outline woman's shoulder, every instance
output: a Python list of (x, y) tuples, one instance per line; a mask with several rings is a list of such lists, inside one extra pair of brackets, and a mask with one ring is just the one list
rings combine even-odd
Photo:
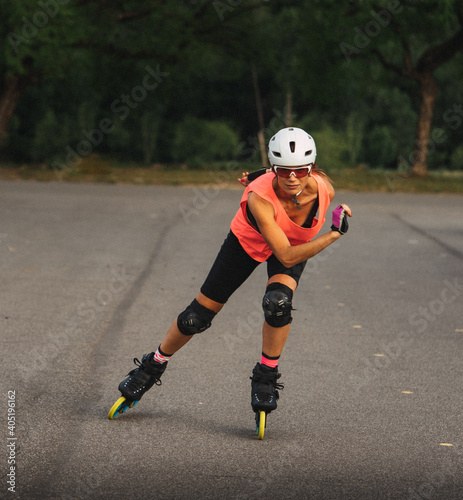
[(254, 192), (262, 196), (264, 196), (273, 193), (273, 179), (275, 178), (275, 174), (271, 172), (264, 174), (259, 177), (250, 183), (247, 189), (250, 192)]
[(325, 187), (329, 197), (330, 201), (332, 201), (335, 195), (335, 191), (330, 178), (322, 171), (318, 171), (320, 172), (313, 172), (313, 175), (317, 177), (317, 178), (322, 184)]

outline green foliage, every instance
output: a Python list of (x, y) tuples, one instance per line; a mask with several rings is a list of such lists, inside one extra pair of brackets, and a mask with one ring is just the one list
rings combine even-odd
[(456, 170), (463, 170), (463, 145), (458, 145), (455, 149), (452, 154), (450, 160), (450, 168)]
[(143, 162), (147, 164), (151, 163), (155, 157), (155, 153), (161, 121), (160, 115), (148, 111), (143, 113), (140, 123), (140, 135), (141, 143), (140, 145), (143, 157)]
[(217, 161), (230, 160), (237, 156), (239, 152), (239, 142), (237, 134), (226, 124), (222, 122), (205, 120), (187, 116), (177, 127), (172, 146), (172, 157), (176, 162), (185, 163), (191, 166), (196, 167)]
[(316, 142), (317, 148), (317, 164), (328, 172), (333, 171), (352, 166), (352, 163), (349, 157), (349, 146), (346, 134), (335, 130), (329, 125), (324, 125), (321, 129), (313, 131), (313, 136)]
[(384, 125), (376, 125), (367, 133), (365, 140), (364, 155), (370, 165), (376, 167), (392, 166), (396, 160), (397, 156), (397, 145), (390, 128)]
[(126, 123), (119, 120), (114, 120), (113, 125), (112, 132), (105, 137), (105, 144), (108, 149), (112, 152), (118, 154), (123, 154), (126, 152), (131, 152), (133, 147), (132, 140), (132, 135), (131, 130), (127, 128)]
[(72, 3), (68, 5), (57, 2), (37, 2), (33, 0), (24, 0), (13, 2), (2, 0), (1, 4), (2, 20), (0, 31), (3, 41), (0, 53), (0, 59), (4, 74), (9, 75), (18, 75), (37, 76), (53, 72), (55, 76), (63, 75), (66, 63), (70, 56), (68, 45), (80, 36), (79, 21), (79, 12)]
[(61, 148), (65, 147), (69, 138), (63, 129), (62, 122), (61, 124), (52, 109), (46, 110), (46, 112), (42, 120), (38, 122), (32, 144), (32, 159), (37, 162), (40, 162), (53, 159), (59, 150)]
[[(241, 142), (255, 151), (258, 126), (251, 67), (256, 67), (267, 133), (283, 123), (286, 96), (292, 94), (292, 122), (307, 129), (316, 139), (319, 165), (333, 171), (361, 163), (374, 167), (396, 168), (401, 156), (407, 162), (413, 150), (420, 101), (417, 83), (406, 76), (405, 51), (409, 47), (411, 68), (428, 49), (452, 37), (460, 29), (461, 0), (398, 2), (389, 0), (335, 1), (248, 0), (241, 2), (182, 1), (124, 0), (116, 2), (43, 0), (0, 0), (0, 35), (4, 42), (0, 47), (0, 100), (9, 78), (19, 78), (21, 98), (10, 123), (2, 154), (16, 161), (63, 161), (71, 147), (74, 151), (89, 131), (98, 130), (102, 119), (112, 120), (113, 128), (91, 149), (97, 153), (143, 162), (185, 163), (196, 166), (238, 157)], [(447, 140), (437, 145), (429, 159), (430, 167), (462, 169), (460, 145), (463, 141), (463, 117), (452, 109), (462, 103), (463, 56), (459, 54), (434, 73), (440, 90), (432, 126), (444, 129)], [(169, 74), (141, 100), (133, 100), (144, 81), (147, 65)], [(123, 105), (128, 111), (127, 117), (119, 112)], [(349, 57), (343, 49), (351, 47)]]
[(328, 172), (335, 171), (341, 169), (354, 167), (359, 161), (362, 148), (362, 142), (364, 137), (365, 117), (361, 114), (357, 112), (353, 112), (344, 120), (338, 120), (334, 126), (330, 122), (330, 116), (326, 114), (324, 115), (310, 114), (297, 121), (297, 125), (310, 133), (313, 137), (316, 143), (317, 149), (317, 164), (322, 168)]

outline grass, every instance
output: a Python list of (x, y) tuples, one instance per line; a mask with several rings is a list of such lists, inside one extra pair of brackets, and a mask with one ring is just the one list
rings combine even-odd
[(355, 169), (347, 169), (330, 175), (333, 181), (336, 189), (345, 190), (357, 191), (409, 193), (436, 193), (463, 194), (463, 172), (430, 172), (427, 177), (411, 177), (404, 174), (389, 170), (368, 170), (361, 168)]
[[(209, 168), (195, 169), (157, 165), (146, 167), (135, 164), (123, 164), (95, 155), (84, 159), (78, 166), (59, 171), (55, 171), (45, 166), (29, 165), (14, 165), (8, 164), (0, 165), (0, 180), (29, 180), (54, 182), (88, 182), (122, 184), (157, 185), (201, 185), (214, 184), (227, 189), (242, 189), (237, 180), (242, 171), (255, 171), (261, 166), (257, 165), (231, 163), (227, 165), (213, 165)], [(394, 171), (377, 169), (373, 170), (360, 167), (352, 169), (346, 169), (328, 172), (337, 190), (345, 190), (371, 192), (444, 193), (463, 194), (463, 171), (447, 172), (431, 172), (426, 178), (412, 178)]]

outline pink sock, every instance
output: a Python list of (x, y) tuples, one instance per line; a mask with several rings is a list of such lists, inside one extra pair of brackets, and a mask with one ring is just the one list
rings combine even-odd
[(262, 352), (261, 363), (261, 365), (263, 365), (267, 366), (271, 368), (276, 368), (278, 365), (279, 357), (281, 356), (274, 357), (270, 357), (266, 355)]
[(154, 361), (155, 361), (159, 363), (164, 363), (168, 361), (171, 357), (173, 355), (168, 355), (162, 352), (159, 346), (153, 357)]

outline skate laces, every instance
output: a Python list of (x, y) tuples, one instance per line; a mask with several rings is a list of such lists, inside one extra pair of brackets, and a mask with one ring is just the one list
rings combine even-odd
[(127, 374), (132, 377), (128, 382), (127, 385), (130, 389), (137, 389), (145, 384), (146, 380), (142, 380), (142, 377), (136, 377), (142, 372), (146, 373), (150, 377), (154, 384), (158, 386), (162, 385), (162, 381), (160, 379), (160, 375), (163, 371), (158, 375), (147, 370), (146, 371), (148, 360), (144, 356), (141, 361), (137, 358), (133, 359), (134, 364), (138, 366)]
[(284, 389), (284, 384), (276, 382), (281, 377), (280, 373), (264, 372), (255, 370), (257, 371), (253, 371), (253, 376), (250, 377), (250, 379), (257, 383), (271, 384), (277, 389)]
[[(263, 384), (258, 387), (257, 393), (261, 399), (265, 399), (270, 398), (274, 393), (277, 400), (279, 398), (279, 394), (278, 390), (283, 390), (285, 385), (276, 381), (282, 376), (279, 372), (278, 374), (272, 373), (267, 373), (260, 371), (254, 371), (252, 376), (250, 378), (254, 384)], [(265, 386), (267, 387), (262, 387), (262, 385)]]

